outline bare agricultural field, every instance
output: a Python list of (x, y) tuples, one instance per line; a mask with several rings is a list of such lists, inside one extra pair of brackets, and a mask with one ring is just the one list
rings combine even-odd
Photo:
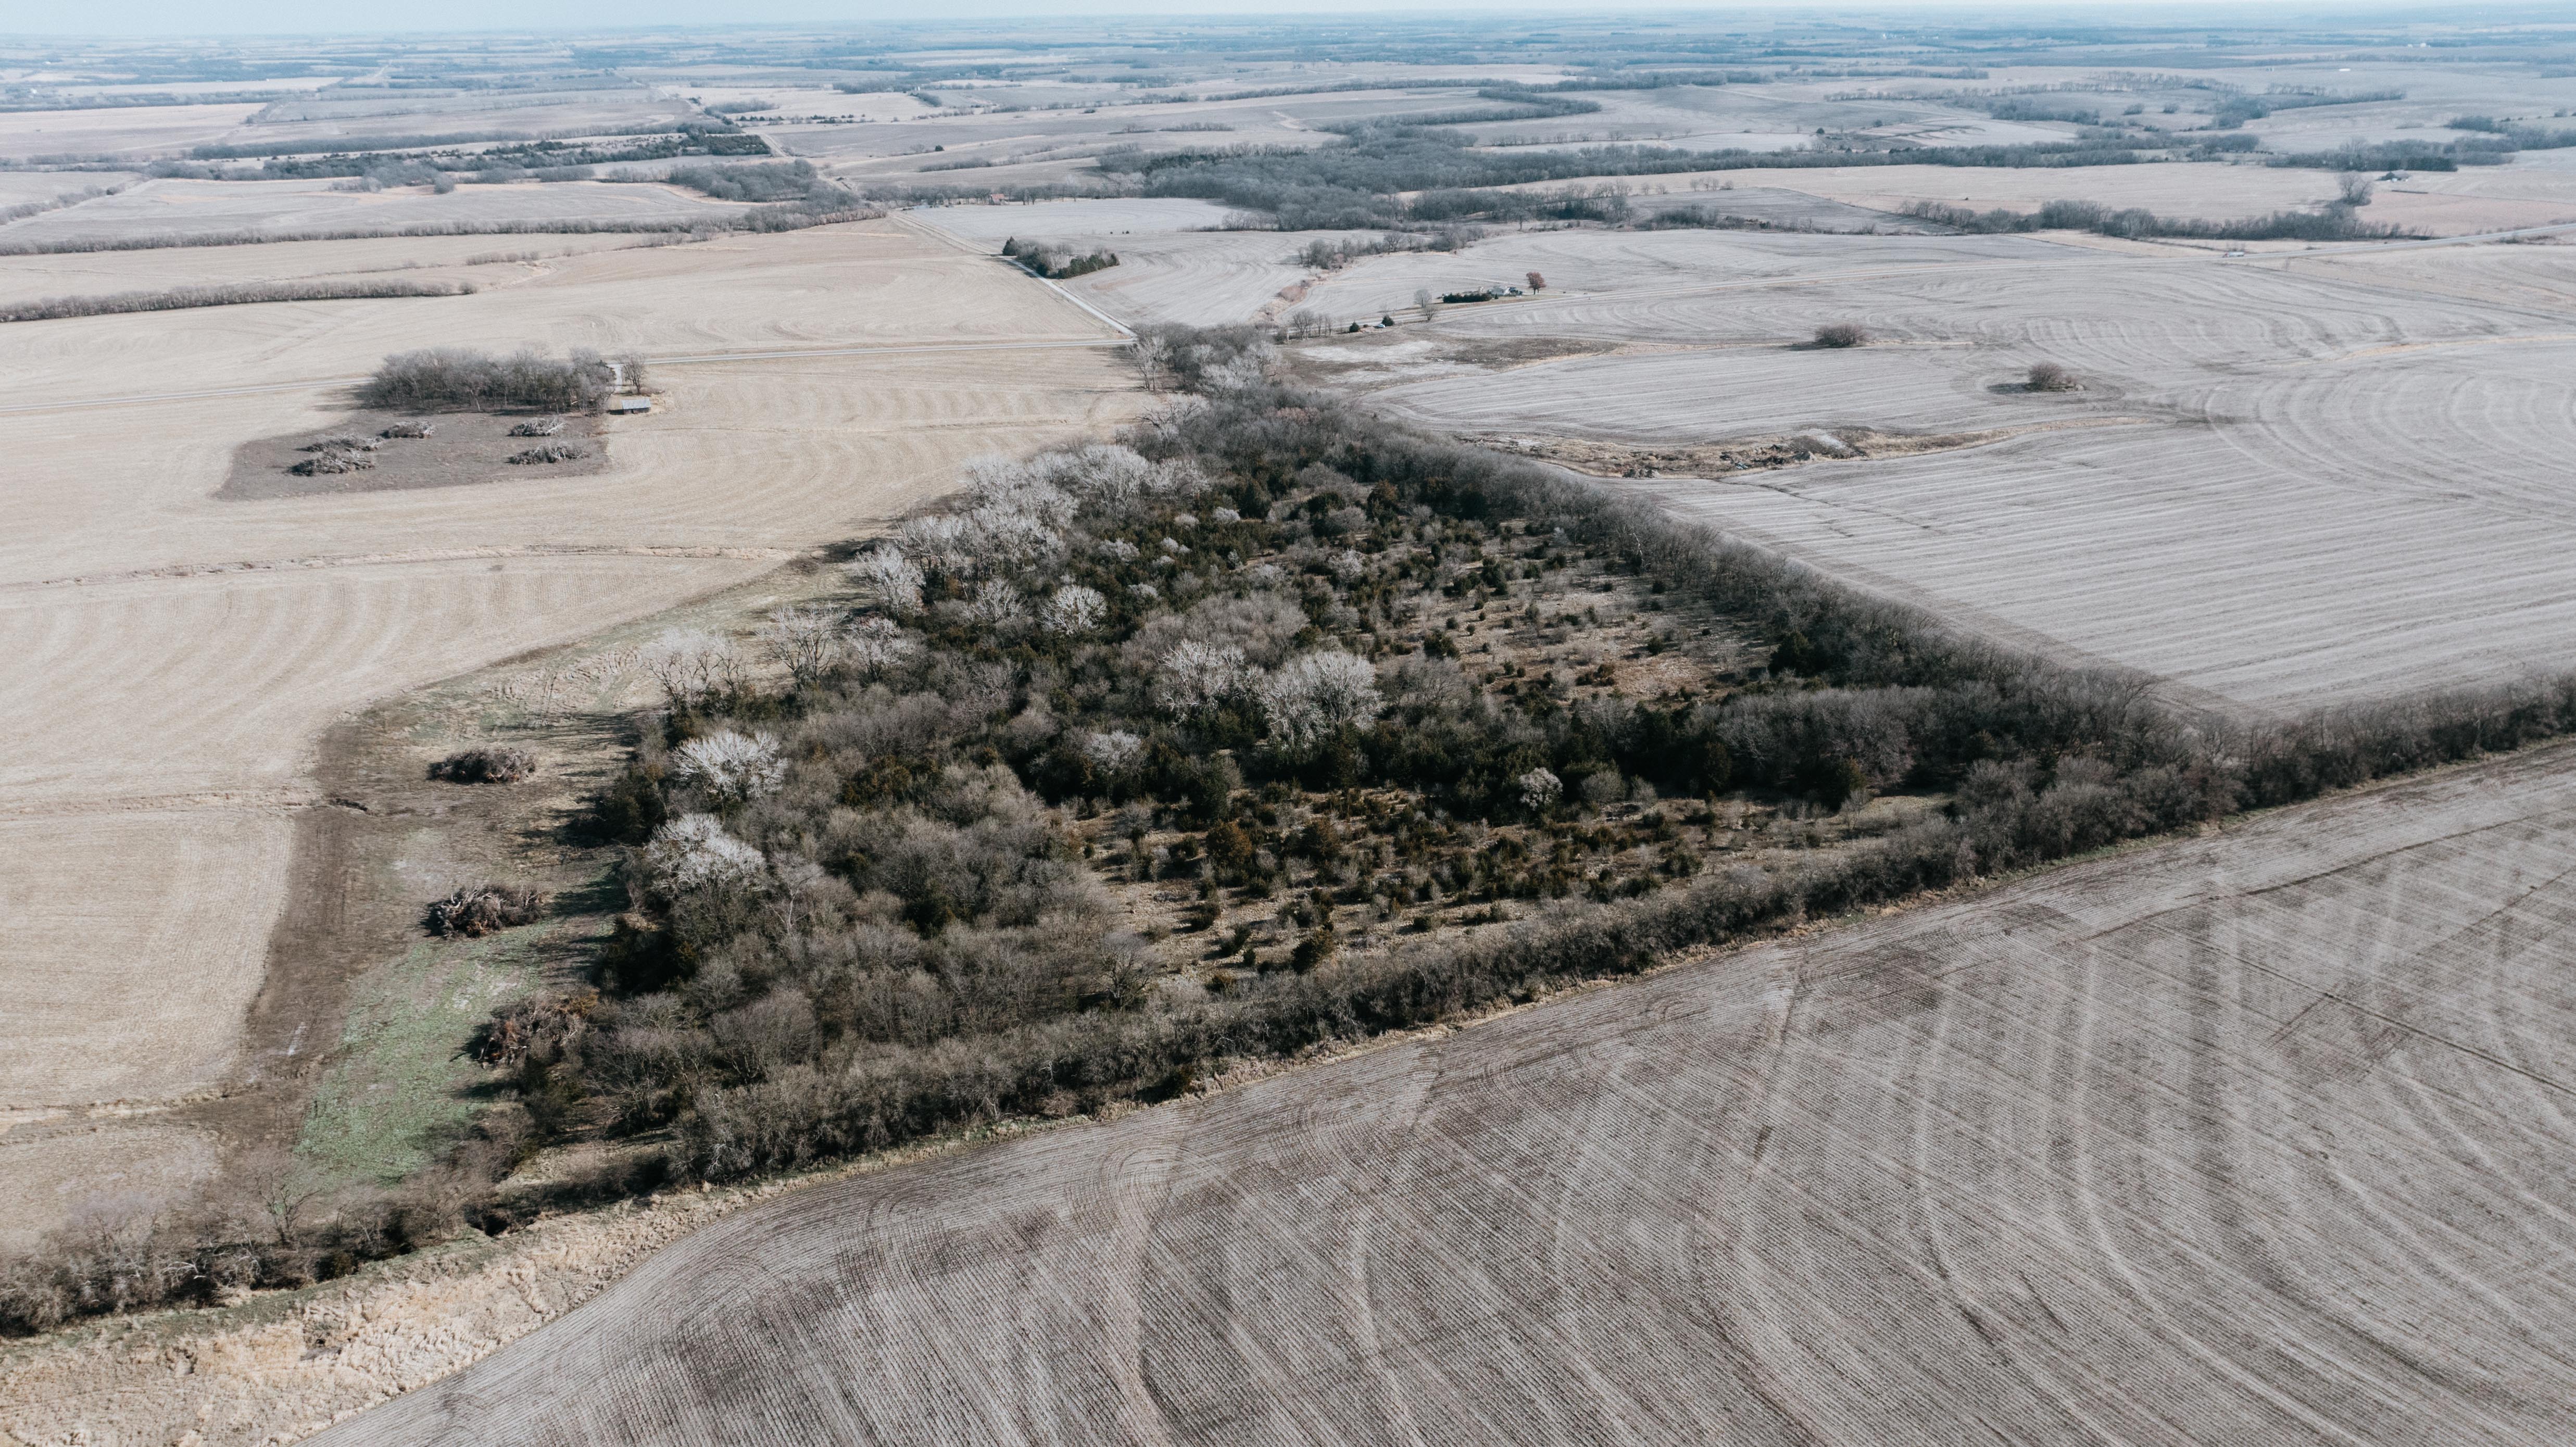
[(1173, 322), (1194, 325), (1226, 325), (1267, 318), (1292, 306), (1314, 273), (1292, 259), (1299, 246), (1314, 238), (1341, 239), (1334, 233), (1254, 232), (1099, 238), (1098, 243), (1118, 254), (1120, 266), (1081, 277), (1068, 284), (1078, 293), (1130, 323)]
[(1085, 238), (1213, 231), (1224, 223), (1229, 211), (1215, 203), (1192, 198), (1088, 198), (1027, 204), (970, 204), (930, 207), (916, 213), (927, 224), (960, 237), (997, 246), (1012, 236), (1080, 237)]
[(2260, 708), (2290, 709), (2512, 677), (2576, 658), (2576, 622), (2559, 565), (2569, 541), (2545, 499), (2568, 416), (2559, 377), (2576, 359), (2576, 340), (2320, 364), (2299, 375), (2213, 391), (2209, 424), (2032, 435), (1976, 452), (1766, 474), (1757, 484), (1646, 482), (1675, 508), (1781, 547), (1847, 579), (1941, 609), (1973, 627), (1991, 619)]
[[(973, 188), (994, 177), (984, 169), (930, 169), (970, 158), (1002, 163), (1047, 154), (1086, 161), (1112, 145), (1158, 152), (1232, 146), (1312, 147), (1335, 139), (1318, 126), (1411, 114), (1434, 114), (1457, 109), (1462, 91), (1421, 91), (1392, 86), (1382, 91), (1342, 91), (1168, 104), (1005, 110), (974, 110), (968, 93), (946, 92), (948, 105), (902, 122), (774, 129), (766, 133), (793, 152), (866, 179)], [(1015, 98), (998, 92), (996, 100), (1012, 104)]]
[(392, 274), (449, 277), (484, 285), (509, 285), (568, 256), (640, 246), (650, 239), (614, 233), (395, 237), (232, 246), (65, 252), (0, 257), (0, 306), (50, 297)]
[(478, 1365), (339, 1426), (322, 1443), (1087, 1440), (1403, 1439), (1436, 1418), (1472, 1437), (1789, 1442), (2056, 1440), (2545, 1444), (2558, 1441), (2575, 1368), (2556, 1344), (2576, 1304), (2551, 1262), (2567, 1250), (2569, 1001), (2550, 939), (2576, 901), (2576, 771), (2562, 748), (2292, 810), (2217, 836), (2100, 861), (1929, 910), (1742, 952), (1204, 1099), (821, 1186), (736, 1216), (672, 1245), (590, 1304)]
[(554, 135), (594, 134), (624, 128), (672, 125), (694, 113), (686, 103), (646, 87), (629, 85), (558, 90), (413, 90), (341, 86), (316, 90), (307, 97), (271, 102), (256, 114), (259, 140), (345, 140), (360, 144), (373, 137), (455, 131), (507, 131)]
[(1025, 205), (950, 205), (913, 212), (925, 224), (993, 250), (1012, 237), (1062, 243), (1082, 251), (1105, 249), (1119, 256), (1119, 266), (1073, 279), (1064, 284), (1111, 314), (1134, 324), (1173, 322), (1202, 327), (1265, 320), (1298, 306), (1319, 274), (1296, 257), (1311, 242), (1364, 245), (1383, 240), (1382, 233), (1219, 230), (1231, 213), (1212, 203), (1187, 199), (1123, 198), (1074, 200)]
[(0, 241), (19, 246), (260, 232), (286, 235), (442, 225), (541, 224), (548, 222), (678, 222), (729, 217), (744, 209), (660, 185), (592, 182), (520, 183), (461, 187), (442, 197), (424, 186), (373, 192), (338, 191), (327, 181), (218, 182), (159, 179), (137, 183), (120, 194), (26, 219), (0, 233)]
[(1993, 119), (1984, 115), (1923, 101), (1846, 98), (1848, 87), (1832, 81), (1751, 86), (1675, 86), (1598, 96), (1599, 112), (1543, 120), (1489, 123), (1469, 128), (1486, 145), (1650, 143), (1695, 150), (1790, 150), (1806, 145), (1818, 129), (1901, 137), (1926, 144), (2015, 144), (2066, 140), (2072, 127)]
[[(1773, 233), (1690, 230), (1618, 232), (1586, 228), (1532, 231), (1489, 238), (1461, 253), (1420, 252), (1371, 258), (1320, 280), (1303, 303), (1337, 321), (1411, 310), (1418, 291), (1445, 292), (1489, 286), (1525, 286), (1528, 271), (1542, 273), (1544, 294), (1443, 309), (1444, 330), (1547, 332), (1635, 340), (1779, 337), (1755, 323), (1722, 328), (1711, 320), (1742, 304), (1724, 292), (1779, 285), (1813, 292), (1839, 276), (2058, 259), (2062, 250), (2030, 236), (1813, 238)], [(1670, 315), (1674, 299), (1710, 294), (1697, 310)]]
[(109, 189), (132, 183), (139, 178), (132, 173), (102, 172), (0, 171), (0, 215), (16, 205), (47, 204), (78, 197), (93, 189)]
[(1787, 190), (1876, 211), (1898, 212), (1910, 201), (2030, 211), (2051, 200), (2089, 200), (2112, 208), (2144, 207), (2163, 215), (2215, 219), (2265, 215), (2277, 210), (2323, 204), (2337, 195), (2335, 172), (2250, 165), (2173, 163), (2075, 167), (2013, 168), (1897, 165), (1726, 170), (1534, 183), (1513, 189), (1552, 191), (1609, 185), (1637, 195), (1662, 198), (1662, 204), (1679, 204), (1683, 198), (1715, 207), (1725, 199), (1720, 186)]
[[(2495, 678), (2568, 661), (2570, 630), (2552, 568), (2568, 542), (2547, 503), (2576, 421), (2555, 378), (2576, 338), (2571, 265), (2549, 247), (2365, 249), (2236, 261), (2180, 251), (2164, 258), (2054, 246), (2040, 238), (1844, 238), (1809, 272), (1775, 249), (1794, 238), (1692, 235), (1709, 280), (1690, 285), (1634, 264), (1631, 237), (1567, 231), (1552, 241), (1622, 259), (1603, 288), (1449, 310), (1421, 337), (1618, 339), (1628, 353), (1407, 379), (1400, 368), (1346, 374), (1381, 406), (1431, 424), (1516, 439), (1675, 448), (1841, 428), (1924, 434), (2003, 434), (2054, 421), (2130, 419), (2150, 425), (2023, 432), (1974, 451), (1855, 461), (1639, 483), (1690, 514), (1774, 543), (1854, 582), (1900, 594), (2011, 638), (2052, 638), (2076, 655), (2137, 666), (2256, 708), (2289, 708)], [(1873, 341), (1848, 352), (1796, 348), (1819, 324), (1861, 322)], [(2078, 391), (2032, 394), (2021, 381), (2041, 361), (2073, 371)]]
[(256, 103), (218, 102), (208, 104), (10, 112), (0, 115), (0, 157), (154, 155), (237, 139), (244, 122), (262, 108)]
[(1407, 384), (1386, 398), (1392, 411), (1482, 433), (1521, 431), (1660, 444), (1775, 434), (1801, 428), (1863, 428), (1888, 425), (1934, 431), (2022, 426), (2100, 409), (2101, 394), (2037, 394), (2024, 391), (2012, 358), (1968, 347), (1872, 346), (1852, 355), (1782, 343), (1686, 351), (1649, 352), (1518, 368), (1502, 376), (1480, 373)]
[[(0, 1085), (14, 1127), (0, 1147), (43, 1169), (0, 1168), (0, 1213), (29, 1235), (61, 1219), (97, 1186), (78, 1163), (93, 1146), (114, 1153), (121, 1121), (183, 1129), (205, 1093), (297, 1074), (309, 1056), (246, 1058), (239, 1031), (261, 983), (297, 821), (327, 804), (308, 773), (314, 739), (346, 709), (508, 656), (592, 633), (751, 577), (824, 541), (864, 532), (946, 484), (965, 457), (1060, 442), (1131, 415), (1138, 393), (1107, 351), (1109, 329), (1036, 283), (890, 222), (565, 258), (521, 284), (399, 315), (400, 302), (344, 302), (22, 324), (12, 332), (18, 391), (0, 429), (11, 464), (13, 532), (0, 551), (0, 634), (19, 686), (0, 686), (0, 723), (15, 741), (0, 776), (10, 847), (0, 854), (0, 900), (20, 901), (42, 947), (0, 967), (0, 1013), (35, 1022)], [(440, 344), (490, 348), (588, 346), (702, 360), (659, 367), (656, 413), (623, 420), (606, 469), (436, 488), (235, 500), (217, 496), (243, 443), (337, 427), (348, 409), (338, 386), (389, 352)]]

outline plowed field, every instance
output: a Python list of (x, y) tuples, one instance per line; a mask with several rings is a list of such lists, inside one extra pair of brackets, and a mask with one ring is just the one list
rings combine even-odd
[[(2576, 339), (2576, 262), (2550, 246), (2349, 251), (2308, 257), (2126, 254), (2020, 237), (1822, 239), (1561, 232), (1528, 243), (1561, 252), (1546, 297), (1452, 308), (1409, 339), (1618, 341), (1623, 351), (1407, 382), (1393, 365), (1374, 403), (1433, 425), (1474, 433), (1672, 446), (1817, 429), (1996, 437), (1971, 450), (1638, 482), (1676, 508), (2022, 643), (2044, 635), (2075, 655), (2142, 668), (2258, 709), (2288, 709), (2496, 679), (2576, 661), (2576, 610), (2557, 565), (2576, 536), (2555, 504), (2576, 425), (2564, 381)], [(1871, 344), (1843, 352), (1804, 347), (1816, 327), (1837, 320), (1866, 326)], [(2022, 379), (2043, 360), (2073, 371), (2080, 391), (2032, 394)], [(1378, 287), (1364, 267), (1317, 290)], [(2117, 420), (2143, 425), (2046, 429), (2047, 422)]]

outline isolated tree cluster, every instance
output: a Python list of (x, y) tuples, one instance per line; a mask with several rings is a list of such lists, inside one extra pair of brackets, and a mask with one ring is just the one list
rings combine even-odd
[[(615, 375), (606, 357), (580, 348), (557, 360), (530, 349), (504, 356), (463, 348), (436, 348), (390, 355), (359, 389), (358, 400), (364, 407), (401, 410), (530, 408), (553, 412), (594, 411), (612, 393)], [(644, 385), (644, 364), (639, 357), (620, 358), (629, 387)]]

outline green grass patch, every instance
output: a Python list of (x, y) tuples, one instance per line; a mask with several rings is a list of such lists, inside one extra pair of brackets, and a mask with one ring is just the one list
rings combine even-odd
[(469, 941), (422, 941), (399, 959), (371, 971), (354, 985), (340, 1055), (315, 1092), (296, 1149), (340, 1184), (390, 1184), (429, 1162), (463, 1133), (482, 1104), (475, 1093), (490, 1073), (464, 1053), (475, 1029), (493, 1010), (533, 989), (540, 976), (538, 942), (561, 925), (549, 923)]

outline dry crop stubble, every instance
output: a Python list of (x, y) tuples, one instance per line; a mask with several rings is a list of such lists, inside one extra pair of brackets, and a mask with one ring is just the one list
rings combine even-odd
[[(2576, 659), (2558, 563), (2572, 537), (2552, 499), (2576, 431), (2562, 382), (2576, 338), (2570, 264), (2545, 247), (2349, 254), (2277, 261), (2157, 260), (2033, 244), (2021, 260), (1855, 267), (1880, 241), (1837, 242), (1819, 275), (1558, 298), (1449, 312), (1430, 334), (1465, 338), (1620, 335), (1697, 350), (1544, 362), (1495, 376), (1410, 382), (1374, 393), (1375, 404), (1446, 428), (1671, 444), (1834, 424), (1928, 433), (1973, 432), (2049, 419), (2141, 419), (2154, 425), (2030, 434), (1975, 451), (1639, 484), (1689, 514), (1784, 548), (1855, 583), (1908, 597), (1975, 627), (2042, 634), (2087, 657), (2149, 670), (2246, 705), (2281, 709), (2492, 680)], [(1863, 317), (1878, 342), (1843, 354), (1782, 350), (1822, 317)], [(2082, 389), (2036, 397), (2019, 384), (2039, 360), (2069, 368)], [(1908, 254), (1988, 237), (1897, 242)]]
[(1067, 285), (1128, 322), (1219, 326), (1249, 321), (1268, 308), (1284, 310), (1283, 294), (1292, 293), (1313, 274), (1290, 257), (1310, 240), (1375, 240), (1359, 233), (1234, 232), (1169, 236), (1107, 236), (1078, 239), (1116, 251), (1120, 265), (1078, 278)]
[(2576, 1295), (2546, 1263), (2568, 1250), (2570, 1008), (2553, 939), (2576, 915), (2576, 755), (2561, 747), (2282, 812), (2224, 834), (2102, 860), (1924, 911), (1745, 951), (1217, 1096), (818, 1187), (722, 1222), (668, 1248), (591, 1304), (461, 1374), (343, 1424), (323, 1443), (1406, 1439), (1436, 1420), (1477, 1439), (1848, 1443), (2055, 1440), (2551, 1444), (2576, 1370), (2560, 1346)]
[(929, 244), (903, 224), (880, 221), (668, 247), (607, 250), (561, 260), (523, 284), (456, 298), (226, 307), (174, 313), (18, 324), (10, 333), (18, 367), (13, 406), (154, 394), (255, 381), (315, 381), (364, 375), (389, 353), (439, 344), (485, 348), (589, 346), (611, 355), (632, 349), (665, 356), (786, 348), (1100, 340), (1107, 329), (1078, 309), (981, 258)]
[(1525, 366), (1498, 376), (1480, 373), (1407, 384), (1381, 398), (1387, 412), (1413, 420), (1474, 432), (1529, 432), (1656, 443), (1695, 442), (1820, 426), (1887, 427), (1911, 432), (2022, 426), (2064, 418), (2073, 411), (2046, 397), (1992, 394), (2008, 364), (1972, 348), (1875, 347), (1857, 356), (1774, 345), (1679, 353), (1654, 353)]
[(2287, 709), (2505, 678), (2576, 659), (2576, 608), (2562, 584), (2571, 528), (2554, 503), (2555, 467), (2575, 432), (2560, 380), (2576, 355), (2576, 340), (2530, 340), (2357, 356), (2221, 385), (2205, 396), (2212, 423), (2021, 438), (1978, 452), (1768, 475), (1756, 486), (1642, 482), (1680, 511), (1753, 535), (1869, 587), (1892, 580), (1935, 609), (1962, 606), (2049, 634), (2083, 651), (2259, 706)]
[(1285, 310), (1282, 298), (1315, 275), (1293, 256), (1314, 240), (1363, 244), (1383, 239), (1383, 232), (1215, 231), (1230, 213), (1212, 202), (1144, 198), (1056, 202), (1033, 205), (935, 207), (914, 213), (922, 223), (990, 251), (1011, 237), (1066, 243), (1078, 252), (1104, 248), (1118, 255), (1119, 265), (1063, 284), (1126, 322), (1219, 326), (1249, 321), (1266, 309)]
[(634, 247), (655, 238), (613, 233), (431, 236), (272, 243), (253, 246), (191, 247), (0, 256), (0, 303), (19, 303), (56, 296), (109, 294), (255, 282), (375, 276), (463, 279), (490, 286), (507, 285), (530, 274), (526, 263), (467, 265), (479, 258), (535, 254), (538, 266), (551, 270), (564, 255)]
[(370, 192), (335, 190), (329, 180), (220, 182), (159, 178), (134, 183), (118, 194), (32, 217), (0, 230), (0, 245), (259, 232), (337, 231), (422, 225), (569, 222), (719, 222), (746, 209), (665, 185), (594, 182), (521, 183), (463, 186), (441, 196), (425, 186)]
[(235, 102), (194, 105), (149, 106), (0, 113), (0, 157), (18, 158), (54, 154), (96, 155), (133, 152), (139, 159), (197, 145), (235, 140), (240, 126), (261, 109), (260, 105)]
[[(1460, 253), (1414, 253), (1367, 259), (1320, 281), (1303, 303), (1336, 319), (1412, 312), (1415, 291), (1447, 292), (1475, 285), (1523, 285), (1526, 271), (1541, 271), (1549, 288), (1540, 298), (1449, 308), (1442, 312), (1444, 328), (1532, 326), (1630, 340), (1662, 335), (1674, 324), (1659, 320), (1669, 298), (1772, 282), (1814, 285), (1842, 274), (1990, 263), (2055, 263), (2063, 249), (2027, 236), (1942, 237), (1894, 236), (1834, 238), (1721, 231), (1626, 232), (1567, 229), (1490, 238)], [(1690, 325), (1703, 332), (1709, 321), (1704, 314)]]
[(170, 1103), (275, 1064), (238, 1059), (235, 1046), (278, 912), (295, 810), (321, 804), (306, 776), (309, 748), (330, 719), (369, 700), (661, 610), (895, 515), (948, 482), (966, 457), (1057, 444), (1124, 421), (1141, 397), (1105, 347), (910, 353), (668, 366), (658, 412), (615, 422), (608, 469), (585, 477), (512, 477), (456, 487), (242, 502), (215, 499), (239, 442), (323, 426), (338, 402), (297, 380), (365, 372), (383, 353), (423, 345), (585, 344), (668, 355), (838, 344), (929, 347), (1106, 339), (1106, 328), (1043, 287), (890, 226), (574, 258), (494, 311), (445, 314), (410, 325), (366, 302), (226, 309), (243, 317), (100, 318), (29, 324), (28, 369), (57, 401), (278, 380), (286, 391), (140, 406), (27, 411), (5, 417), (16, 527), (0, 547), (0, 724), (15, 742), (0, 782), (14, 847), (0, 856), (0, 898), (52, 898), (78, 866), (77, 906), (32, 910), (36, 933), (0, 967), (0, 1012), (45, 1024), (0, 1087), (0, 1107), (70, 1113), (11, 1144), (55, 1153), (45, 1170), (3, 1171), (5, 1215), (30, 1235), (79, 1207), (84, 1186), (71, 1131), (107, 1142), (122, 1114), (86, 1110), (96, 1102)]

